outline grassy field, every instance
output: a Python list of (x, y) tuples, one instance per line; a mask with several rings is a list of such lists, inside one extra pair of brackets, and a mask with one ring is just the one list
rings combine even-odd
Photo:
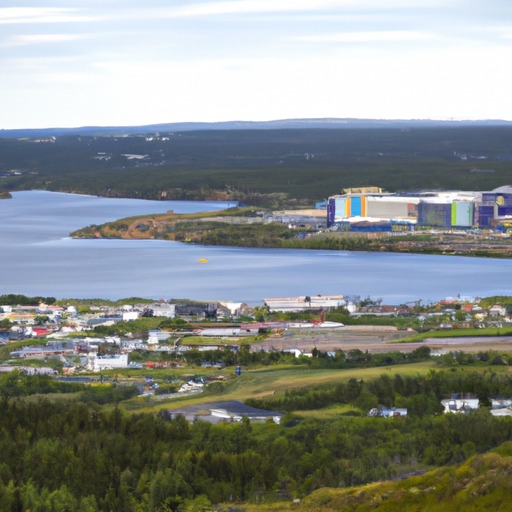
[(246, 371), (239, 377), (234, 377), (232, 369), (227, 369), (223, 372), (217, 372), (232, 376), (223, 384), (223, 390), (214, 394), (207, 392), (202, 394), (170, 399), (160, 399), (152, 397), (133, 398), (120, 404), (120, 406), (130, 411), (140, 411), (155, 412), (164, 409), (208, 402), (214, 400), (238, 400), (243, 401), (249, 398), (262, 398), (282, 393), (289, 389), (304, 387), (320, 384), (336, 383), (346, 381), (352, 378), (366, 380), (374, 378), (384, 373), (391, 377), (396, 374), (405, 375), (426, 374), (435, 365), (433, 361), (405, 365), (343, 370), (312, 370), (302, 367), (282, 368), (284, 367)]
[(512, 336), (512, 328), (484, 328), (482, 329), (457, 329), (453, 330), (431, 331), (415, 334), (411, 336), (397, 340), (390, 341), (389, 343), (403, 343), (420, 342), (428, 338), (446, 338), (459, 337), (492, 336)]
[(353, 415), (358, 416), (362, 413), (358, 408), (348, 405), (333, 405), (321, 409), (309, 410), (300, 411), (300, 410), (294, 412), (295, 415), (306, 418), (313, 418), (325, 420), (336, 419), (344, 415)]

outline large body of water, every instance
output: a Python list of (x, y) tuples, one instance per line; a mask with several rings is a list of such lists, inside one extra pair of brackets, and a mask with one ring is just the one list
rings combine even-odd
[[(67, 235), (75, 229), (124, 217), (151, 213), (204, 211), (224, 208), (226, 203), (144, 201), (127, 199), (112, 199), (37, 191), (13, 193), (13, 200), (0, 200), (0, 294), (13, 293), (45, 296), (87, 298), (99, 297), (115, 299), (132, 296), (155, 298), (187, 298), (199, 300), (229, 300), (260, 304), (264, 297), (341, 294), (381, 297), (389, 304), (422, 299), (426, 302), (460, 294), (481, 296), (511, 293), (512, 260), (505, 260), (406, 254), (238, 248), (202, 246), (154, 240), (73, 240)], [(208, 264), (197, 263), (199, 258), (208, 258)]]

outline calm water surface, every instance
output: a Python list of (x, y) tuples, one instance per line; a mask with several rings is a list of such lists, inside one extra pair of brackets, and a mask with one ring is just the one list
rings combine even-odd
[[(184, 213), (226, 208), (226, 203), (206, 202), (146, 201), (127, 199), (111, 199), (37, 191), (13, 193), (13, 200), (0, 200), (0, 294), (13, 293), (62, 297), (99, 297), (115, 299), (132, 296), (155, 298), (188, 298), (200, 300), (231, 300), (260, 304), (263, 297), (327, 294), (352, 294), (382, 298), (389, 303), (399, 303), (420, 298), (426, 301), (457, 295), (511, 294), (510, 278), (512, 271), (512, 261), (461, 257), (375, 253), (236, 248), (188, 245), (175, 242), (111, 240), (72, 240), (67, 235), (75, 229), (128, 216), (165, 212), (171, 210)], [(208, 264), (197, 263), (199, 258), (208, 258)]]

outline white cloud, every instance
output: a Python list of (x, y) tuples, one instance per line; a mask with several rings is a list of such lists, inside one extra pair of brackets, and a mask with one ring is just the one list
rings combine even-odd
[(34, 44), (47, 43), (58, 43), (72, 41), (82, 39), (86, 36), (83, 35), (73, 34), (32, 34), (28, 35), (19, 35), (14, 37), (9, 41), (8, 46), (14, 46)]
[(209, 3), (201, 3), (169, 11), (169, 16), (197, 16), (227, 14), (252, 13), (295, 11), (314, 11), (327, 7), (335, 7), (341, 3), (335, 0), (238, 0), (229, 2), (229, 1)]
[(38, 83), (48, 83), (52, 84), (54, 83), (62, 85), (65, 84), (78, 84), (93, 83), (94, 77), (91, 73), (69, 72), (50, 72), (46, 73), (44, 72), (39, 74), (38, 75)]
[(434, 36), (429, 33), (421, 31), (372, 31), (350, 32), (323, 35), (301, 36), (293, 39), (308, 42), (325, 42), (329, 43), (344, 42), (352, 43), (369, 42), (395, 42), (432, 39)]
[(80, 62), (75, 56), (65, 57), (58, 57), (39, 56), (35, 57), (21, 58), (19, 57), (6, 59), (1, 62), (4, 69), (8, 70), (11, 75), (19, 71), (23, 73), (30, 73), (34, 72), (38, 74), (41, 70), (56, 69), (60, 67), (65, 67), (69, 69), (70, 65)]
[[(334, 10), (348, 7), (352, 9), (361, 10), (375, 9), (384, 10), (399, 8), (411, 8), (434, 7), (442, 2), (439, 0), (418, 0), (412, 6), (410, 1), (404, 0), (388, 0), (384, 6), (381, 2), (374, 0), (237, 0), (208, 3), (201, 3), (165, 10), (157, 10), (162, 17), (173, 18), (233, 14), (270, 13), (315, 11)], [(451, 4), (450, 0), (445, 0), (441, 5)]]
[(85, 16), (77, 14), (79, 10), (72, 8), (31, 7), (8, 7), (4, 8), (0, 8), (0, 24), (38, 23), (56, 23), (77, 22), (92, 21), (96, 18), (89, 16)]

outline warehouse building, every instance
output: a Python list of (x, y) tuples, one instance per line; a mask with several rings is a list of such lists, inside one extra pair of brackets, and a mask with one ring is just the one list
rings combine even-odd
[(329, 227), (334, 226), (341, 230), (354, 231), (401, 231), (414, 228), (415, 224), (424, 226), (465, 228), (480, 227), (484, 228), (512, 224), (512, 186), (504, 186), (489, 192), (449, 191), (425, 191), (414, 193), (398, 193), (368, 192), (371, 188), (330, 197), (327, 204), (327, 222)]

